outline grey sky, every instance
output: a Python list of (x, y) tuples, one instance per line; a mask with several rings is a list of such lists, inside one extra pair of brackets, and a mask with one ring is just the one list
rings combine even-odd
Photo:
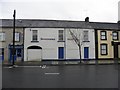
[(118, 20), (118, 1), (120, 0), (2, 0), (0, 1), (0, 5), (1, 11), (0, 18), (8, 18), (12, 19), (13, 17), (13, 10), (16, 9), (17, 15), (16, 13), (17, 19), (21, 18), (34, 19), (46, 19), (69, 20), (76, 20), (83, 21), (86, 16), (88, 16), (90, 17), (90, 21), (103, 22), (117, 22)]

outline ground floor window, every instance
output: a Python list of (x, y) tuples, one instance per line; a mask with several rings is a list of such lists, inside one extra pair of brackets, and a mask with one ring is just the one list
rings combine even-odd
[(0, 48), (0, 60), (4, 60), (4, 48)]
[(21, 53), (22, 55), (21, 50), (22, 49), (17, 49), (17, 56), (20, 57), (22, 56)]
[(101, 55), (107, 55), (107, 44), (101, 44)]
[[(15, 45), (14, 52), (14, 60), (21, 61), (23, 60), (23, 45)], [(13, 59), (13, 45), (9, 45), (8, 48), (9, 46), (9, 57), (10, 63)]]

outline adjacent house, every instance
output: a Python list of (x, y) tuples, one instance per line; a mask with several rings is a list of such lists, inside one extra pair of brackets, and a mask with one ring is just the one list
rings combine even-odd
[(113, 60), (115, 57), (116, 59), (120, 58), (120, 31), (118, 25), (119, 27), (118, 23), (96, 23), (96, 25), (94, 25), (95, 33), (96, 40), (95, 38), (96, 46), (95, 44), (96, 48), (96, 59), (111, 60)]
[[(12, 58), (13, 52), (12, 54), (13, 46), (13, 20), (5, 19), (3, 20), (2, 21), (2, 28), (0, 28), (0, 45), (1, 43), (0, 50), (0, 59), (5, 62), (11, 62), (13, 57)], [(23, 61), (23, 29), (22, 27), (18, 27), (18, 25), (16, 25), (15, 40), (15, 57), (14, 55), (15, 60), (19, 61)], [(16, 24), (18, 23), (17, 21)]]

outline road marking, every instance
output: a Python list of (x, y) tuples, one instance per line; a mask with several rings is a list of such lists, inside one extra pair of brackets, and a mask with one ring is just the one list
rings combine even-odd
[[(45, 68), (49, 68), (45, 66), (14, 66), (15, 68), (20, 67), (28, 67), (32, 68), (35, 67), (39, 67), (44, 69)], [(7, 66), (9, 67), (2, 67), (5, 68), (14, 68), (11, 66)]]
[(52, 75), (59, 75), (61, 73), (44, 73), (47, 75), (51, 74)]
[(8, 69), (14, 68), (12, 66), (10, 67), (2, 67), (5, 68), (10, 68)]

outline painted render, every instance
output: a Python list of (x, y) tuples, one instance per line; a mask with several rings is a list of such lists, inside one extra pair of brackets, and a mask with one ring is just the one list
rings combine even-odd
[[(98, 35), (98, 58), (109, 58), (107, 59), (112, 58), (114, 58), (114, 50), (113, 46), (111, 42), (113, 41), (112, 36), (112, 32), (115, 30), (97, 30), (98, 32), (97, 31)], [(100, 44), (107, 44), (108, 48), (107, 49), (107, 53), (109, 54), (105, 55), (101, 55)], [(100, 34), (101, 31), (106, 31), (107, 35), (107, 40), (101, 40), (100, 37), (101, 37)], [(119, 59), (120, 57), (120, 45), (118, 45), (118, 50), (119, 48), (118, 53)], [(119, 39), (114, 41), (115, 42), (120, 42), (120, 31), (118, 31), (119, 33)]]
[[(58, 20), (54, 20), (28, 19), (16, 19), (16, 32), (20, 32), (22, 36), (20, 42), (15, 42), (17, 46), (18, 45), (23, 45), (24, 51), (24, 56), (23, 54), (24, 59), (22, 60), (27, 61), (28, 61), (35, 58), (40, 61), (43, 60), (50, 60), (48, 59), (54, 60), (58, 60), (59, 54), (59, 48), (64, 48), (64, 50), (62, 50), (64, 53), (64, 58), (62, 59), (71, 59), (76, 60), (74, 59), (79, 59), (79, 52), (78, 47), (75, 42), (72, 38), (70, 34), (69, 30), (73, 31), (77, 33), (77, 32), (82, 34), (81, 37), (82, 40), (83, 31), (86, 30), (90, 33), (88, 34), (89, 38), (89, 41), (85, 42), (82, 42), (82, 49), (81, 51), (82, 59), (84, 59), (84, 50), (86, 47), (89, 48), (89, 58), (87, 59), (95, 59), (104, 58), (102, 59), (109, 58), (114, 58), (114, 49), (111, 43), (113, 40), (112, 39), (112, 31), (116, 30), (119, 31), (119, 41), (115, 41), (113, 42), (117, 42), (120, 43), (120, 32), (118, 29), (118, 23), (109, 23), (82, 21), (74, 21)], [(12, 42), (13, 21), (13, 20), (11, 19), (3, 19), (2, 22), (2, 24), (0, 24), (0, 28), (1, 26), (0, 32), (4, 32), (6, 33), (5, 38), (6, 38), (5, 41), (0, 42), (0, 44), (3, 43), (0, 46), (0, 48), (5, 48), (4, 53), (5, 60), (3, 61), (8, 61), (9, 59), (9, 53), (8, 46), (13, 43)], [(101, 55), (100, 52), (100, 44), (102, 43), (106, 43), (108, 46), (108, 54), (106, 55)], [(37, 42), (33, 42), (32, 39), (32, 30), (38, 30), (38, 40)], [(107, 31), (107, 40), (100, 40), (100, 30)], [(59, 41), (58, 38), (58, 30), (64, 30), (64, 39), (63, 41)], [(119, 57), (120, 59), (120, 45), (119, 45), (118, 45), (118, 49)], [(38, 49), (30, 49), (34, 47), (32, 46), (37, 46), (39, 47), (39, 51)]]
[[(0, 32), (4, 32), (5, 34), (5, 41), (0, 42), (1, 44), (2, 42), (2, 46), (0, 46), (0, 48), (4, 48), (4, 62), (9, 62), (7, 61), (11, 58), (9, 58), (10, 54), (9, 49), (9, 45), (12, 45), (13, 40), (12, 42), (13, 38), (12, 35), (13, 37), (13, 28), (0, 28), (1, 29), (3, 30), (0, 30)], [(16, 32), (19, 32), (22, 36), (20, 36), (20, 42), (15, 42), (15, 45), (23, 45), (23, 32), (23, 28), (16, 28)]]
[[(81, 33), (85, 30), (88, 30), (89, 32), (89, 42), (84, 42), (82, 46), (82, 59), (84, 59), (84, 54), (83, 56), (84, 51), (83, 48), (85, 47), (89, 47), (89, 59), (95, 59), (95, 50), (94, 29), (79, 29), (65, 28), (25, 28), (25, 32), (24, 45), (24, 61), (28, 61), (29, 56), (28, 55), (29, 51), (28, 53), (28, 47), (33, 46), (38, 46), (42, 48), (40, 53), (35, 53), (38, 54), (39, 54), (40, 58), (39, 60), (44, 59), (42, 60), (48, 59), (52, 59), (50, 60), (57, 59), (58, 59), (58, 47), (64, 47), (64, 59), (77, 59), (81, 58), (79, 56), (79, 52), (78, 47), (74, 41), (74, 40), (71, 39), (71, 36), (69, 32), (69, 29), (72, 30), (78, 30), (80, 34)], [(38, 42), (31, 42), (32, 38), (32, 30), (38, 30)], [(64, 41), (59, 41), (58, 38), (58, 30), (64, 30)], [(34, 56), (36, 54), (34, 53), (32, 54), (30, 54)], [(44, 40), (46, 39), (52, 39), (50, 40)]]

